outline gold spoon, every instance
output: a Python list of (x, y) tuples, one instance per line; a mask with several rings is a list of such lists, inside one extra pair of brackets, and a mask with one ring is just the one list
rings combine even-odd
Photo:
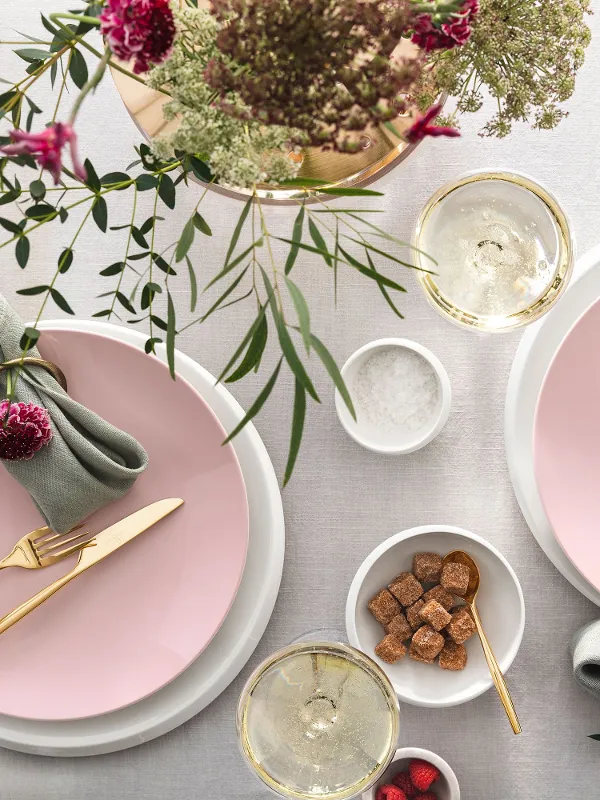
[(470, 609), (482, 646), (487, 663), (494, 683), (512, 727), (514, 734), (521, 734), (521, 728), (507, 684), (498, 664), (483, 628), (476, 605), (476, 599), (480, 585), (480, 575), (478, 566), (471, 556), (460, 550), (450, 552), (444, 557), (443, 564), (456, 563), (465, 565), (469, 568), (470, 576), (467, 592), (463, 599)]

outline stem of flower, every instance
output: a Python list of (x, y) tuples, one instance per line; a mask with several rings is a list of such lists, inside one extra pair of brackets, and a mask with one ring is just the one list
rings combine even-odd
[[(93, 25), (99, 27), (101, 23), (100, 19), (98, 17), (94, 17), (65, 12), (56, 12), (49, 15), (50, 20), (62, 28), (66, 27), (59, 22), (60, 19), (68, 19), (87, 24)], [(67, 28), (65, 29), (70, 33), (73, 33)]]
[(107, 46), (105, 51), (94, 73), (86, 83), (79, 94), (74, 103), (69, 120), (69, 124), (73, 125), (84, 99), (90, 92), (96, 88), (102, 79), (105, 73), (107, 65), (110, 59), (110, 50)]

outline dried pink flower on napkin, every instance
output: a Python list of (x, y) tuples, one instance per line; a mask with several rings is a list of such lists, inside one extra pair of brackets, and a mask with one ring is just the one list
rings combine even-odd
[(31, 403), (16, 402), (12, 403), (8, 400), (3, 400), (0, 404), (0, 459), (11, 460), (29, 460), (45, 445), (49, 443), (53, 436), (49, 414), (47, 410)]

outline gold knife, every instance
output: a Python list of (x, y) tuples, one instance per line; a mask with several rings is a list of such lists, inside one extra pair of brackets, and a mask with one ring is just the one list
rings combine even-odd
[(171, 498), (158, 501), (143, 508), (114, 524), (98, 534), (81, 550), (77, 564), (72, 571), (43, 589), (0, 620), (0, 634), (22, 619), (71, 581), (171, 513), (185, 502), (179, 498)]

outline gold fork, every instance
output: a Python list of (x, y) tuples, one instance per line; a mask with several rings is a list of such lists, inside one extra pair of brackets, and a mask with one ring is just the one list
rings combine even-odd
[(57, 534), (45, 525), (25, 535), (18, 541), (9, 555), (0, 561), (0, 569), (11, 567), (19, 567), (27, 569), (41, 569), (59, 562), (82, 549), (93, 537), (89, 532), (85, 531), (74, 536), (69, 536), (82, 526), (78, 526), (63, 534)]

